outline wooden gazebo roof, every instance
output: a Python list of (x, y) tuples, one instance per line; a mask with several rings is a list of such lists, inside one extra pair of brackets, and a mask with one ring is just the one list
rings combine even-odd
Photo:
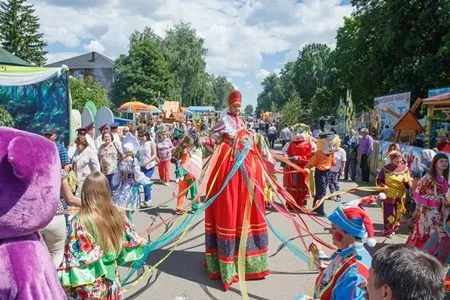
[(423, 127), (420, 124), (417, 119), (411, 111), (412, 110), (408, 110), (400, 119), (399, 118), (395, 124), (394, 123), (393, 129), (397, 131), (400, 130), (402, 131), (405, 130), (423, 131)]

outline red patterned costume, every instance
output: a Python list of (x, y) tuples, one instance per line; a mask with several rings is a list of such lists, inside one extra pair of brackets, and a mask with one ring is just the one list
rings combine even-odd
[[(219, 158), (212, 170), (208, 183), (208, 190), (211, 189), (207, 199), (221, 192), (205, 213), (205, 239), (206, 265), (209, 277), (213, 279), (222, 279), (225, 290), (229, 289), (231, 284), (238, 281), (238, 253), (246, 204), (251, 205), (249, 212), (249, 227), (245, 258), (245, 279), (261, 279), (269, 274), (267, 253), (268, 249), (268, 238), (267, 227), (261, 211), (265, 211), (264, 196), (259, 189), (253, 188), (251, 194), (247, 186), (246, 176), (256, 185), (263, 188), (263, 173), (264, 163), (254, 141), (254, 134), (247, 131), (245, 125), (238, 115), (226, 111), (213, 129), (213, 138), (220, 143), (216, 149), (219, 153)], [(236, 158), (250, 141), (251, 147), (241, 166), (225, 186), (223, 192), (219, 191), (236, 162)], [(230, 108), (237, 100), (240, 104), (241, 96), (239, 91), (233, 91), (229, 97)]]
[[(285, 170), (286, 172), (283, 177), (283, 182), (286, 189), (292, 196), (295, 200), (298, 206), (305, 206), (307, 203), (306, 199), (310, 196), (309, 189), (309, 174), (305, 171), (300, 172), (289, 166), (287, 166)], [(290, 161), (303, 169), (311, 158), (312, 152), (312, 145), (310, 141), (306, 140), (306, 134), (299, 132), (294, 133), (293, 141), (289, 145), (286, 153)]]

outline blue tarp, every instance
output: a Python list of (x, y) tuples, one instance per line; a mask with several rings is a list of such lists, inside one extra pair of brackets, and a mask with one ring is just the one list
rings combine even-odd
[(191, 114), (204, 113), (208, 113), (215, 112), (215, 107), (211, 106), (191, 106), (187, 108), (186, 112), (193, 113)]

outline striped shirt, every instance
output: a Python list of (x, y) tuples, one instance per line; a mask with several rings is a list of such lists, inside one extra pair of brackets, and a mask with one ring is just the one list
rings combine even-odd
[(61, 163), (61, 166), (62, 168), (67, 165), (70, 164), (70, 160), (69, 159), (67, 150), (64, 147), (64, 146), (59, 143), (55, 143), (58, 151)]

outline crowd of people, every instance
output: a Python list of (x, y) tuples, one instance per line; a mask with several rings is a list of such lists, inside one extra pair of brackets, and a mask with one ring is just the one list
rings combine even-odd
[[(268, 228), (265, 217), (265, 208), (274, 202), (273, 194), (278, 193), (292, 213), (303, 213), (327, 218), (332, 224), (330, 231), (336, 252), (328, 258), (314, 241), (308, 249), (319, 272), (313, 297), (299, 292), (297, 299), (443, 299), (450, 244), (449, 164), (447, 154), (429, 149), (423, 151), (423, 162), (411, 171), (397, 145), (393, 144), (375, 181), (381, 192), (377, 198), (382, 204), (384, 235), (390, 237), (399, 230), (408, 205), (412, 203), (412, 230), (405, 245), (384, 246), (371, 255), (364, 245), (372, 247), (376, 244), (373, 224), (361, 202), (340, 204), (338, 208), (327, 213), (324, 200), (327, 196), (337, 202), (341, 201), (340, 180), (360, 181), (367, 185), (370, 181), (369, 161), (374, 149), (374, 141), (366, 128), (351, 130), (342, 139), (334, 132), (321, 132), (304, 124), (288, 124), (280, 130), (281, 153), (271, 151), (278, 139), (278, 128), (273, 124), (258, 133), (240, 117), (242, 94), (236, 90), (228, 96), (228, 107), (220, 114), (210, 130), (203, 135), (188, 119), (165, 125), (160, 118), (144, 124), (123, 127), (121, 134), (117, 123), (102, 125), (96, 138), (94, 124), (79, 129), (74, 145), (67, 150), (57, 142), (56, 131), (46, 127), (42, 134), (55, 145), (61, 164), (61, 186), (59, 206), (51, 222), (40, 231), (50, 254), (66, 297), (70, 299), (122, 299), (122, 293), (118, 266), (143, 258), (149, 241), (136, 233), (133, 225), (135, 212), (140, 209), (152, 209), (152, 186), (155, 182), (165, 186), (172, 182), (178, 185), (174, 214), (183, 214), (188, 210), (196, 212), (201, 205), (205, 205), (205, 264), (209, 278), (221, 280), (226, 291), (238, 280), (263, 279), (270, 274)], [(282, 172), (282, 183), (278, 183), (275, 170)], [(198, 190), (198, 184), (205, 181), (206, 190)], [(188, 191), (192, 202), (185, 206)], [(159, 180), (152, 179), (157, 168)], [(281, 161), (281, 170), (274, 157)], [(243, 238), (247, 246), (240, 245)], [(207, 157), (210, 164), (204, 166)]]

